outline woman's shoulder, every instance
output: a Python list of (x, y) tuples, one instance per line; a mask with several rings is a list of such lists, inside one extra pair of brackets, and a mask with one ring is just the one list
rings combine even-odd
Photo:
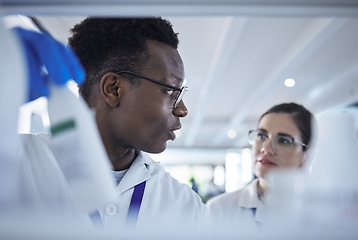
[(237, 200), (240, 196), (244, 190), (244, 188), (237, 190), (232, 192), (224, 193), (210, 199), (208, 201), (206, 204), (208, 207), (212, 207), (214, 205), (223, 205), (221, 204), (228, 205), (232, 205), (236, 204)]
[(242, 188), (232, 192), (224, 193), (213, 198), (209, 200), (206, 204), (210, 207), (212, 207), (212, 205), (238, 205), (239, 203), (239, 199), (243, 197), (248, 197), (245, 195), (252, 195), (253, 188), (254, 189), (256, 189), (257, 181), (257, 180), (255, 179)]

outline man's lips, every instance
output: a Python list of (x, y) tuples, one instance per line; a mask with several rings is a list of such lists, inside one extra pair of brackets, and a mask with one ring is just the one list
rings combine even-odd
[(261, 159), (259, 160), (258, 161), (258, 162), (265, 166), (277, 166), (277, 164), (267, 159)]
[(174, 139), (175, 141), (176, 136), (174, 132), (174, 130), (170, 130), (169, 133), (170, 134), (170, 138), (169, 139), (173, 141)]
[(170, 135), (170, 139), (173, 140), (175, 140), (176, 136), (177, 135), (173, 132), (178, 130), (181, 129), (181, 125), (180, 125), (174, 128), (169, 131)]

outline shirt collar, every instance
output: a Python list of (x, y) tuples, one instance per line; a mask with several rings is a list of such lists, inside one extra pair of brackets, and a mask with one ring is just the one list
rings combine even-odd
[(257, 191), (258, 179), (254, 179), (248, 186), (243, 189), (241, 194), (238, 200), (238, 204), (240, 207), (249, 208), (256, 208), (261, 204), (262, 204), (258, 197)]
[(148, 170), (147, 165), (155, 163), (150, 157), (150, 156), (145, 153), (139, 151), (138, 155), (133, 162), (121, 181), (115, 189), (121, 193), (131, 188), (132, 188), (138, 184), (151, 178), (151, 174)]

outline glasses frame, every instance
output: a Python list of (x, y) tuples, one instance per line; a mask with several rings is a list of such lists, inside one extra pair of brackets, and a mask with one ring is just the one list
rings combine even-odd
[[(295, 139), (291, 136), (287, 135), (281, 136), (284, 137), (290, 138), (292, 143), (291, 147), (291, 149), (293, 145), (297, 145), (301, 146), (305, 148), (307, 148), (307, 144), (300, 142)], [(281, 155), (288, 154), (286, 153), (279, 153), (276, 149), (273, 139), (281, 135), (276, 135), (275, 137), (271, 138), (271, 144), (272, 148), (276, 154)], [(262, 130), (257, 129), (253, 129), (248, 132), (249, 140), (251, 140), (250, 135), (255, 132), (257, 133)], [(267, 137), (263, 143), (266, 143), (270, 137)], [(252, 145), (254, 145), (256, 141), (254, 138)]]
[[(178, 104), (181, 101), (184, 94), (184, 92), (188, 90), (188, 87), (186, 86), (180, 87), (182, 88), (175, 87), (171, 85), (155, 80), (141, 75), (130, 71), (124, 70), (117, 72), (114, 73), (119, 74), (125, 73), (130, 74), (135, 76), (149, 81), (162, 86), (167, 87), (174, 90), (175, 91), (179, 91), (179, 93), (176, 98), (173, 105), (173, 108), (176, 108)], [(179, 98), (179, 101), (178, 100)]]

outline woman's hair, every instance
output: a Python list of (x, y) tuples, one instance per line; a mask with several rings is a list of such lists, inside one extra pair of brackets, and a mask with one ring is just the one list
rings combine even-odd
[(122, 70), (134, 71), (140, 74), (145, 68), (148, 59), (147, 48), (147, 40), (156, 40), (177, 49), (179, 41), (177, 35), (174, 31), (170, 22), (159, 17), (155, 18), (87, 18), (80, 23), (74, 26), (71, 30), (72, 35), (68, 41), (70, 46), (79, 58), (86, 72), (86, 81), (80, 86), (79, 90), (84, 99), (88, 102), (91, 94), (92, 86), (100, 81), (101, 77), (108, 72), (116, 72)]
[(294, 103), (282, 103), (284, 104), (279, 104), (272, 107), (268, 110), (260, 117), (259, 122), (260, 122), (262, 118), (266, 115), (270, 113), (285, 113), (290, 115), (294, 121), (300, 132), (301, 138), (302, 138), (302, 142), (306, 144), (306, 146), (302, 146), (303, 150), (304, 151), (305, 151), (309, 148), (312, 141), (313, 129), (313, 123), (315, 119), (311, 112), (301, 105)]

